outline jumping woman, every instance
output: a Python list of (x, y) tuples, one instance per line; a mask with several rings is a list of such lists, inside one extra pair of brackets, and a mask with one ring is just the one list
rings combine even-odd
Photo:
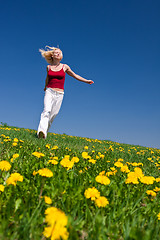
[(44, 109), (42, 113), (41, 112), (41, 117), (37, 132), (38, 138), (46, 138), (50, 127), (54, 119), (57, 115), (60, 109), (62, 102), (64, 94), (65, 73), (80, 81), (90, 84), (95, 83), (91, 80), (88, 80), (74, 73), (68, 65), (60, 63), (63, 57), (63, 55), (62, 51), (58, 48), (46, 46), (48, 50), (39, 49), (39, 50), (49, 65), (47, 65), (47, 76), (46, 78), (44, 92), (45, 90), (44, 103)]

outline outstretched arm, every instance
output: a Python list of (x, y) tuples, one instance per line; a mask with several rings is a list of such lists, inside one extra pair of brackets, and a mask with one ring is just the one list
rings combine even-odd
[(93, 84), (94, 82), (92, 80), (88, 80), (74, 73), (71, 69), (66, 63), (65, 65), (67, 69), (66, 68), (66, 73), (70, 76), (78, 80), (89, 84)]

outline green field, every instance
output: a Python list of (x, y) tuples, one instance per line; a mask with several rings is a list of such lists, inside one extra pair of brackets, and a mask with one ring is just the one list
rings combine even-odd
[(160, 239), (160, 151), (159, 149), (116, 143), (116, 142), (85, 138), (49, 133), (47, 139), (38, 139), (35, 130), (4, 126), (0, 126), (0, 133), (0, 232), (0, 239), (5, 240), (25, 240), (30, 239), (35, 240), (44, 239), (101, 240), (149, 240)]

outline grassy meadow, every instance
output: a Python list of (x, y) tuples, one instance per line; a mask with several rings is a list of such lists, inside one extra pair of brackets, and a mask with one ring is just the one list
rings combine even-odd
[(95, 139), (85, 138), (49, 133), (47, 139), (38, 139), (34, 130), (5, 126), (0, 126), (0, 239), (5, 240), (40, 240), (48, 239), (55, 240), (59, 239), (82, 240), (149, 240), (160, 239), (160, 149), (150, 148), (118, 143), (110, 141), (102, 141)]

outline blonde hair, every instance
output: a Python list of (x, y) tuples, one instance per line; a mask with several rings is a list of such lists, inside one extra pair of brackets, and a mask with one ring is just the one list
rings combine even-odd
[(39, 49), (40, 54), (41, 52), (42, 57), (44, 57), (46, 61), (50, 64), (52, 64), (54, 60), (52, 56), (52, 54), (53, 54), (55, 50), (59, 49), (61, 52), (61, 61), (63, 57), (63, 55), (62, 51), (58, 48), (47, 46), (44, 47), (49, 49), (45, 50), (43, 49)]

